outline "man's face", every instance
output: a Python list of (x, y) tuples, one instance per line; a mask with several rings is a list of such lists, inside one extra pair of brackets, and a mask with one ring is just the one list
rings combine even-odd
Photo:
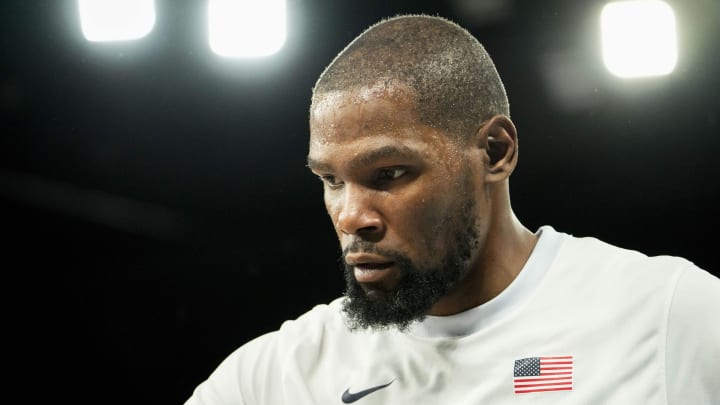
[(313, 172), (322, 179), (324, 186), (324, 201), (342, 247), (347, 286), (344, 308), (353, 328), (396, 326), (403, 328), (424, 317), (435, 303), (465, 278), (480, 246), (478, 227), (482, 202), (477, 200), (476, 171), (468, 162), (472, 148), (465, 148), (441, 132), (416, 120), (411, 97), (400, 89), (378, 87), (355, 92), (332, 93), (317, 98), (311, 112), (311, 136), (308, 163)]

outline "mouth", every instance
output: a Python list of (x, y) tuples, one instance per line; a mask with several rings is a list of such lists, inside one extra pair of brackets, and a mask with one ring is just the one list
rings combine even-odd
[(358, 283), (376, 283), (388, 277), (391, 273), (391, 269), (395, 263), (386, 259), (380, 257), (361, 255), (349, 255), (346, 259), (346, 263), (353, 268), (353, 274)]
[(381, 281), (389, 276), (390, 270), (393, 264), (391, 261), (387, 263), (365, 263), (354, 265), (354, 275), (356, 280), (360, 283), (376, 283)]

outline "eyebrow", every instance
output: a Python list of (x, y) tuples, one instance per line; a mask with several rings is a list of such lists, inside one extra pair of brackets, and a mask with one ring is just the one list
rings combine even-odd
[[(391, 157), (397, 157), (409, 159), (418, 159), (422, 155), (417, 151), (405, 146), (388, 145), (379, 148), (366, 151), (359, 153), (348, 162), (348, 166), (351, 170), (355, 170), (359, 168), (373, 164), (380, 160)], [(331, 167), (329, 164), (312, 158), (308, 156), (307, 161), (307, 165), (311, 170), (322, 171), (330, 171)]]

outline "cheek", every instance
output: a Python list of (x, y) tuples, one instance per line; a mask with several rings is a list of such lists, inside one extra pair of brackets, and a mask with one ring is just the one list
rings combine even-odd
[(457, 176), (457, 181), (435, 183), (435, 187), (427, 187), (412, 200), (408, 201), (408, 208), (404, 220), (407, 225), (406, 232), (407, 237), (411, 242), (412, 248), (419, 258), (425, 257), (428, 261), (433, 261), (453, 249), (459, 234), (469, 226), (468, 222), (473, 220), (477, 213), (475, 205), (471, 178), (466, 175)]
[(330, 217), (333, 218), (336, 211), (336, 204), (333, 199), (328, 196), (326, 192), (323, 197), (324, 204), (327, 212)]
[(446, 244), (452, 227), (448, 218), (457, 215), (457, 209), (448, 197), (449, 190), (441, 190), (410, 201), (404, 210), (403, 221), (406, 225), (404, 231), (408, 241), (420, 256), (438, 254)]
[(338, 220), (338, 216), (340, 211), (340, 202), (337, 196), (331, 196), (329, 193), (325, 192), (323, 196), (324, 203), (326, 210), (327, 214), (328, 214), (332, 224), (336, 231), (339, 232), (336, 225)]

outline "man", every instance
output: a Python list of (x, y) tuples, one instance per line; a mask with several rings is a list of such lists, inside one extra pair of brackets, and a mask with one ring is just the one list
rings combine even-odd
[(511, 208), (508, 181), (518, 159), (518, 140), (503, 85), (485, 49), (466, 30), (440, 17), (402, 16), (379, 22), (359, 36), (327, 67), (314, 88), (311, 108), (308, 166), (323, 182), (325, 204), (344, 252), (346, 295), (238, 348), (195, 391), (186, 404), (511, 404), (530, 401), (536, 404), (720, 404), (720, 328), (714, 313), (720, 308), (720, 280), (681, 258), (653, 257), (614, 247), (592, 238), (576, 238), (545, 226), (533, 234), (518, 221)]

